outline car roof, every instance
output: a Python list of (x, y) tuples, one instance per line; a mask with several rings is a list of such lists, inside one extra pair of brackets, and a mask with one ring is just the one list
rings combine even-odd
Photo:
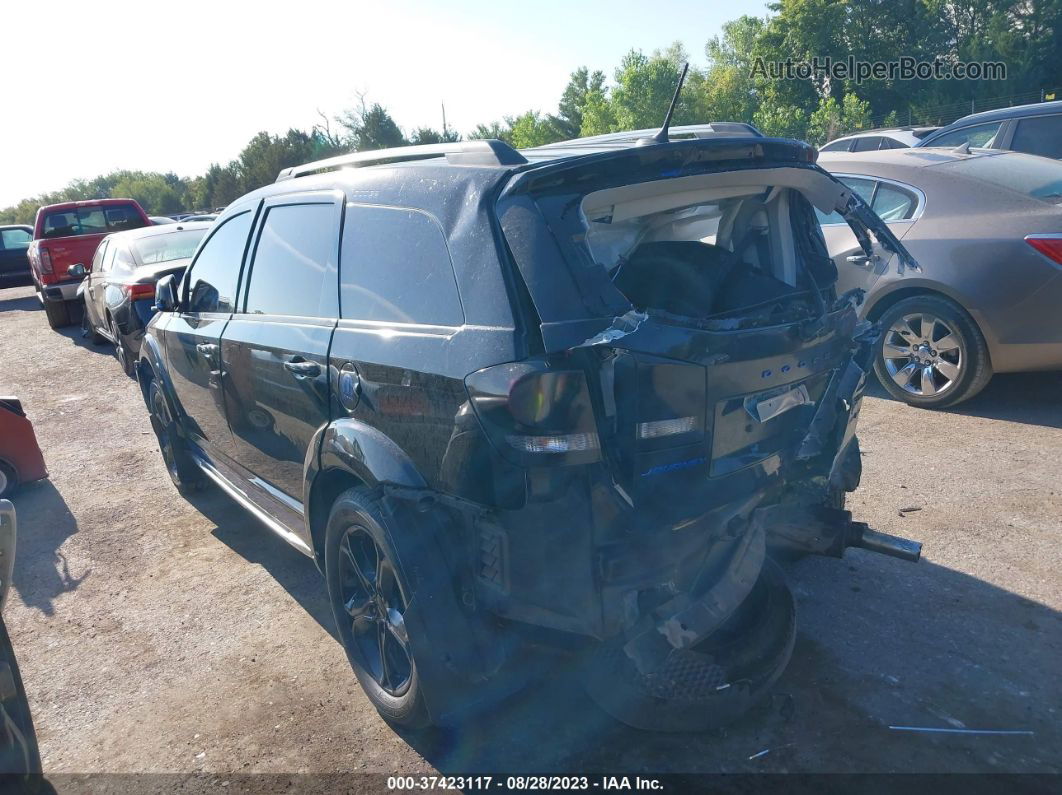
[(125, 242), (175, 233), (182, 231), (207, 230), (213, 227), (213, 222), (176, 222), (171, 224), (162, 224), (143, 227), (134, 229), (111, 233), (107, 238), (112, 240), (116, 239)]
[(32, 226), (28, 224), (0, 224), (0, 230), (7, 229), (29, 229), (32, 233)]
[(58, 211), (83, 207), (98, 206), (133, 205), (137, 205), (136, 200), (129, 198), (106, 198), (104, 199), (91, 199), (87, 200), (63, 202), (41, 206), (40, 211)]
[(942, 128), (937, 132), (943, 132), (953, 128), (969, 126), (969, 125), (1013, 118), (1042, 115), (1057, 113), (1062, 113), (1062, 100), (1014, 106), (975, 113), (963, 117)]
[(974, 148), (968, 152), (959, 152), (956, 148), (914, 147), (915, 148), (858, 152), (821, 152), (818, 161), (819, 165), (831, 172), (862, 174), (884, 178), (896, 175), (905, 170), (913, 172), (922, 169), (963, 160), (988, 157), (1004, 157), (1012, 160), (1033, 158), (1039, 162), (1042, 158), (1020, 152)]

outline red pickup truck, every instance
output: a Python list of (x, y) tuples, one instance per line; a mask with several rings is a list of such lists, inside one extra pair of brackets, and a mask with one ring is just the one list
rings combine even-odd
[(99, 199), (46, 205), (37, 211), (33, 238), (28, 250), (31, 272), (37, 294), (45, 309), (49, 325), (53, 328), (69, 325), (76, 317), (71, 314), (71, 304), (75, 303), (77, 286), (88, 270), (99, 242), (110, 233), (152, 225), (151, 221), (139, 204), (133, 199)]

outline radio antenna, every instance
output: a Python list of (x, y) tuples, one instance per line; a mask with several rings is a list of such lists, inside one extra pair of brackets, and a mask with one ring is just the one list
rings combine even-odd
[(677, 105), (680, 95), (689, 67), (689, 62), (684, 62), (676, 87), (673, 98), (667, 112), (661, 128), (651, 140), (655, 143), (665, 143), (669, 142), (669, 129), (674, 111)]

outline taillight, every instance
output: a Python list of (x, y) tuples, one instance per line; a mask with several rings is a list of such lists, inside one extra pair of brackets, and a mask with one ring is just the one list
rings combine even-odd
[(492, 444), (502, 457), (522, 466), (549, 464), (571, 465), (591, 463), (601, 459), (599, 438), (585, 373), (578, 370), (551, 369), (544, 361), (531, 360), (524, 362), (499, 365), (470, 374), (465, 381), (474, 408)]
[(54, 274), (53, 265), (49, 251), (45, 248), (41, 248), (39, 251), (39, 256), (40, 266), (42, 274)]
[(121, 285), (122, 290), (130, 301), (147, 298), (153, 298), (155, 295), (155, 283), (126, 283)]
[(1025, 242), (1057, 264), (1062, 266), (1062, 235), (1029, 235), (1024, 238)]

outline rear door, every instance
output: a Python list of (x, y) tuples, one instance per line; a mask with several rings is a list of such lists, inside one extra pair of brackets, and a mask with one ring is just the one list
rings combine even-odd
[(233, 454), (233, 440), (228, 426), (223, 387), (224, 375), (221, 364), (221, 334), (235, 307), (240, 274), (255, 213), (252, 208), (233, 215), (218, 226), (199, 249), (182, 283), (179, 312), (168, 313), (165, 322), (158, 327), (163, 344), (178, 413), (184, 415), (183, 423), (193, 439), (208, 456), (231, 458)]
[(343, 194), (329, 191), (277, 197), (266, 201), (255, 233), (240, 305), (225, 329), (221, 343), (222, 362), (227, 375), (225, 388), (231, 426), (235, 439), (236, 461), (246, 472), (246, 479), (259, 490), (254, 501), (289, 528), (301, 528), (304, 474), (307, 457), (316, 433), (329, 422), (328, 352), (339, 311), (337, 274)]
[[(840, 295), (856, 287), (869, 291), (887, 266), (887, 257), (878, 263), (868, 260), (849, 226), (838, 212), (827, 215), (817, 211), (828, 250), (838, 269), (837, 291)], [(897, 238), (902, 239), (920, 214), (924, 201), (919, 191), (911, 186), (891, 181), (852, 175), (835, 175), (862, 198), (881, 218)]]

